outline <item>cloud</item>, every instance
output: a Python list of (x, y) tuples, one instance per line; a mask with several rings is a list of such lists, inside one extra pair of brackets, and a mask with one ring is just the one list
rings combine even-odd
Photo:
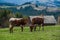
[(37, 1), (43, 2), (47, 2), (49, 0), (39, 0)]
[(59, 1), (60, 1), (60, 0), (56, 0)]
[(56, 0), (39, 0), (37, 1), (44, 2), (52, 2)]

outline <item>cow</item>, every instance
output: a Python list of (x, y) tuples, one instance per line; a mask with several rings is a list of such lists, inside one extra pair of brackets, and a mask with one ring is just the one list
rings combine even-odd
[(27, 18), (11, 18), (9, 19), (10, 25), (9, 23), (10, 33), (14, 32), (13, 31), (13, 27), (16, 26), (20, 26), (21, 28), (22, 33), (23, 32), (23, 28), (27, 23), (28, 19), (27, 21)]
[[(44, 17), (39, 17), (41, 16), (33, 18), (30, 20), (30, 30), (32, 33), (33, 28), (35, 32), (36, 30), (37, 24), (39, 27), (39, 31), (40, 29), (40, 24), (42, 28), (43, 31), (44, 29)], [(30, 16), (29, 20), (31, 18)]]

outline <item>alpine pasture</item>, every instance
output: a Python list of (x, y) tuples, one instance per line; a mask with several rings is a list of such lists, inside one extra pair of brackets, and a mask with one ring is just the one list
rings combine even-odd
[(30, 32), (30, 28), (28, 27), (24, 27), (24, 30), (25, 31), (21, 32), (21, 28), (19, 27), (14, 27), (13, 31), (14, 29), (14, 32), (12, 33), (9, 32), (9, 28), (0, 28), (0, 40), (60, 40), (60, 25), (56, 25), (54, 26), (44, 26), (44, 30), (43, 32), (41, 27), (40, 31), (38, 31), (38, 27), (37, 26), (37, 30), (32, 32)]

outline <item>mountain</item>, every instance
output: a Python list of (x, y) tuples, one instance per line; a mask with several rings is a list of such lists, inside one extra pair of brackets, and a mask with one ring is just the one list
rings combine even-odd
[[(48, 7), (60, 7), (60, 1), (47, 1), (47, 2), (40, 2), (40, 1), (35, 1), (34, 4), (38, 5), (38, 6), (48, 6)], [(32, 2), (33, 3), (33, 2)]]
[[(25, 2), (24, 4), (24, 1), (21, 5), (29, 4), (33, 3), (31, 4), (35, 4), (39, 6), (49, 6), (56, 7), (60, 7), (60, 1), (55, 1), (57, 0), (54, 1), (48, 0), (45, 2), (40, 1), (36, 0), (37, 1), (33, 1)], [(5, 6), (3, 5), (7, 6), (5, 5), (9, 6), (13, 6), (20, 5), (15, 3), (14, 4), (15, 0), (13, 3), (10, 3), (8, 0), (8, 2), (1, 0), (0, 2), (0, 6)], [(14, 0), (12, 0), (12, 1), (13, 1)]]
[(27, 2), (21, 5), (15, 6), (11, 6), (5, 7), (7, 6), (1, 6), (0, 9), (3, 9), (10, 10), (14, 13), (19, 12), (23, 14), (24, 15), (30, 16), (33, 15), (38, 15), (42, 14), (47, 15), (54, 15), (56, 18), (59, 14), (60, 16), (60, 7), (55, 4), (57, 2), (50, 2), (42, 3), (38, 1), (33, 2), (32, 0), (31, 2)]
[(60, 7), (60, 1), (55, 1), (53, 2), (57, 5), (56, 6)]
[(5, 2), (7, 1), (1, 0), (0, 1), (0, 6), (11, 6), (16, 4)]
[(9, 3), (0, 3), (0, 6), (17, 6), (17, 4)]

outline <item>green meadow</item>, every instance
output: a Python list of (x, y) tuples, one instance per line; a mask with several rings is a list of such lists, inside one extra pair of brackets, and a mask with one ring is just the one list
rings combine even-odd
[(44, 26), (44, 30), (43, 32), (41, 27), (40, 31), (38, 31), (38, 27), (37, 26), (37, 30), (32, 32), (31, 33), (29, 27), (24, 27), (24, 31), (22, 32), (21, 33), (21, 28), (19, 27), (14, 27), (13, 31), (14, 29), (14, 32), (13, 33), (9, 33), (9, 28), (0, 28), (0, 40), (60, 40), (60, 25), (57, 25), (53, 26)]

